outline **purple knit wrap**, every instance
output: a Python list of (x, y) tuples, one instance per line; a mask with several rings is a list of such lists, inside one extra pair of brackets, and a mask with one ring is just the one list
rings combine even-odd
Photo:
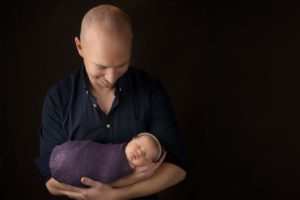
[(124, 149), (127, 143), (117, 144), (102, 144), (94, 142), (90, 140), (84, 141), (68, 141), (62, 144), (55, 147), (52, 152), (49, 163), (50, 168), (53, 178), (60, 182), (75, 186), (79, 186), (80, 187), (85, 186), (80, 182), (81, 177), (85, 176), (104, 183), (109, 183), (114, 181), (131, 173), (132, 171), (125, 154)]

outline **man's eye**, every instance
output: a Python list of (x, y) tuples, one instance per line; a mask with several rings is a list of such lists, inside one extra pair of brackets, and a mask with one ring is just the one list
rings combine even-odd
[(98, 69), (105, 69), (105, 67), (103, 66), (96, 65), (94, 66)]

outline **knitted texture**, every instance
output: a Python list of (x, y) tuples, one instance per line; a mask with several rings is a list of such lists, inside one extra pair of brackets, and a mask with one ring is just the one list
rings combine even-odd
[(109, 183), (114, 181), (131, 173), (132, 171), (125, 154), (125, 149), (126, 143), (118, 144), (102, 144), (94, 142), (90, 140), (84, 141), (68, 141), (62, 144), (55, 147), (52, 152), (49, 163), (50, 168), (53, 178), (60, 182), (75, 186), (84, 187), (80, 180), (84, 176), (105, 183)]

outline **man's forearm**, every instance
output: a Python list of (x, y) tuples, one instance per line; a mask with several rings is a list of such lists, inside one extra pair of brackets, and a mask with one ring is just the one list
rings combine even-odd
[(169, 163), (163, 163), (157, 170), (152, 177), (143, 181), (124, 187), (118, 188), (117, 191), (117, 196), (121, 199), (128, 199), (135, 198), (143, 196), (145, 196), (157, 193), (161, 191), (178, 183), (184, 179), (186, 175), (185, 171), (179, 167), (173, 164)]
[(128, 176), (122, 178), (109, 184), (111, 187), (116, 188), (124, 187), (138, 182), (140, 180), (135, 180), (135, 179), (132, 175), (128, 175)]

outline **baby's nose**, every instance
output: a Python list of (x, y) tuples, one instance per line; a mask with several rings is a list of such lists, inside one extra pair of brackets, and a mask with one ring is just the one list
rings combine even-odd
[(137, 151), (138, 155), (142, 155), (143, 153), (141, 149), (137, 149)]

